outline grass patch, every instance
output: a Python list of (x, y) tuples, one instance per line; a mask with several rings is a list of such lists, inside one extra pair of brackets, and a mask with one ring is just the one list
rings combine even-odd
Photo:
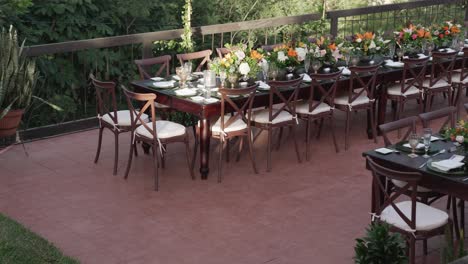
[(63, 255), (62, 252), (51, 243), (30, 231), (15, 221), (1, 214), (0, 215), (0, 263), (5, 264), (53, 264), (77, 264), (79, 262), (69, 257)]

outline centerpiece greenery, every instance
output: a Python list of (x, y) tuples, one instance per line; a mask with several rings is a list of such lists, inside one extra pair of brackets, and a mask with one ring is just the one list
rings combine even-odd
[(415, 26), (415, 25), (411, 24), (395, 32), (396, 37), (396, 41), (399, 46), (404, 49), (410, 51), (409, 53), (416, 53), (420, 51), (423, 47), (423, 43), (428, 41), (432, 41), (432, 37), (430, 31), (424, 27), (420, 25)]
[(461, 25), (459, 24), (455, 24), (451, 21), (447, 21), (438, 26), (437, 24), (432, 26), (432, 37), (434, 41), (435, 44), (439, 47), (449, 47), (454, 39), (457, 39), (462, 31), (461, 29)]
[(322, 36), (318, 38), (309, 38), (310, 45), (309, 53), (309, 57), (313, 60), (318, 60), (324, 64), (333, 65), (340, 59), (343, 57), (341, 52), (341, 48), (344, 43), (343, 41), (335, 40), (334, 38)]
[(443, 134), (445, 138), (449, 139), (452, 141), (462, 141), (461, 137), (462, 139), (463, 137), (463, 142), (468, 145), (468, 122), (464, 121), (465, 120), (460, 120), (453, 129), (448, 127), (441, 133)]
[(388, 51), (388, 45), (392, 40), (385, 40), (382, 34), (379, 33), (377, 34), (373, 32), (366, 32), (364, 33), (358, 33), (354, 35), (351, 39), (351, 43), (353, 48), (353, 52), (358, 55), (366, 57), (372, 57), (375, 55), (379, 55), (383, 54)]
[(266, 55), (268, 62), (275, 64), (278, 68), (283, 69), (288, 69), (288, 71), (292, 71), (297, 66), (305, 59), (307, 52), (306, 45), (301, 42), (295, 43), (297, 42), (289, 42), (288, 44), (284, 44), (274, 48), (274, 50)]

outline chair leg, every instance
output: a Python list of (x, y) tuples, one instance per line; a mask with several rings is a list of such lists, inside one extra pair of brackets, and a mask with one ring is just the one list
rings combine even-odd
[(226, 162), (229, 163), (230, 159), (230, 140), (228, 139), (226, 139)]
[(290, 135), (292, 138), (294, 142), (295, 149), (298, 161), (300, 163), (302, 162), (301, 159), (298, 145), (296, 137), (295, 128), (296, 124), (289, 126), (289, 131)]
[[(405, 100), (403, 100), (399, 101), (399, 102), (395, 116), (397, 118), (394, 120), (398, 120), (400, 119), (403, 112), (403, 108), (405, 103)], [(401, 129), (398, 129), (397, 132), (397, 137), (398, 139), (401, 138)]]
[(310, 143), (310, 117), (308, 117), (306, 127), (306, 161), (309, 161)]
[(223, 151), (225, 142), (224, 141), (222, 137), (220, 137), (219, 146), (219, 152), (218, 169), (218, 182), (219, 184), (222, 180), (222, 169)]
[(193, 169), (193, 165), (191, 165), (195, 162), (193, 160), (191, 163), (190, 158), (190, 150), (188, 137), (188, 133), (186, 133), (186, 137), (184, 141), (184, 142), (186, 149), (186, 155), (187, 161), (189, 172), (191, 176), (192, 180), (195, 180), (195, 177)]
[(268, 134), (267, 157), (267, 172), (270, 172), (271, 170), (271, 160), (272, 142), (272, 129), (270, 126), (268, 129)]
[(423, 239), (423, 253), (424, 255), (428, 255), (428, 252), (427, 239)]
[(371, 127), (373, 135), (374, 141), (374, 143), (378, 143), (378, 138), (376, 126), (375, 114), (372, 105), (371, 108), (369, 110), (371, 122)]
[(114, 166), (113, 175), (115, 175), (117, 174), (118, 158), (119, 146), (119, 142), (118, 137), (119, 139), (119, 133), (114, 133), (115, 137), (115, 149)]
[(243, 136), (238, 140), (240, 140), (239, 143), (239, 148), (236, 159), (236, 162), (239, 162), (242, 150), (243, 150), (244, 137)]
[(276, 150), (279, 150), (280, 148), (281, 142), (283, 131), (283, 127), (281, 127), (279, 133), (278, 139), (276, 147)]
[(324, 118), (321, 118), (319, 124), (318, 133), (317, 131), (316, 139), (320, 139), (321, 131), (323, 126)]
[[(460, 228), (463, 234), (463, 236), (465, 236), (464, 233), (465, 234), (464, 230), (465, 226), (465, 205), (464, 200), (460, 200), (459, 207), (460, 205)], [(460, 239), (464, 239), (464, 237), (463, 237)]]
[(345, 150), (348, 150), (349, 144), (349, 137), (350, 125), (351, 113), (350, 111), (346, 111), (346, 119), (345, 136)]
[(191, 166), (191, 170), (194, 171), (198, 149), (199, 143), (198, 139), (197, 132), (195, 132), (194, 139), (194, 146), (192, 162)]
[(416, 242), (414, 237), (412, 236), (410, 236), (409, 240), (409, 262), (410, 264), (414, 264), (415, 262), (415, 252)]
[(95, 158), (94, 163), (97, 163), (100, 155), (101, 147), (102, 143), (102, 139), (103, 131), (104, 127), (100, 127), (99, 129), (99, 133), (98, 144), (97, 150)]
[(397, 112), (398, 112), (397, 110), (398, 106), (398, 102), (396, 100), (392, 100), (391, 104), (392, 106), (393, 121), (399, 120), (398, 119)]
[(456, 198), (454, 197), (452, 197), (452, 202), (451, 200), (452, 206), (452, 210), (454, 226), (455, 234), (456, 239), (459, 240), (460, 238), (460, 230), (459, 226), (458, 217), (457, 208), (458, 210), (456, 203)]
[(153, 144), (153, 149), (152, 147), (153, 152), (153, 156), (154, 174), (154, 190), (157, 191), (159, 190), (159, 161), (158, 152), (159, 152), (157, 144)]
[(137, 158), (138, 154), (137, 147), (137, 142), (134, 142), (134, 146), (135, 144), (134, 149), (134, 154)]
[(258, 171), (256, 167), (254, 152), (253, 147), (252, 133), (250, 132), (248, 132), (247, 141), (248, 139), (249, 155), (251, 160), (252, 166), (254, 170), (255, 174), (258, 174)]
[(333, 116), (331, 116), (329, 117), (330, 121), (330, 131), (332, 135), (333, 141), (335, 148), (335, 149), (337, 153), (339, 152), (339, 148), (337, 142), (335, 133), (334, 120)]
[(135, 145), (133, 144), (134, 138), (133, 133), (132, 133), (130, 145), (129, 157), (126, 170), (125, 172), (124, 179), (127, 179), (131, 166), (133, 155), (133, 148), (135, 148)]

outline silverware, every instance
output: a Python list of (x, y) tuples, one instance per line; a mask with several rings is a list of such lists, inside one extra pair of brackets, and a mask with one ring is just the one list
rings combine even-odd
[[(447, 152), (445, 151), (447, 150), (443, 149), (438, 152), (432, 155), (431, 158), (443, 153)], [(425, 161), (422, 165), (419, 166), (420, 169), (427, 165), (427, 162), (430, 160)]]
[(463, 177), (462, 181), (467, 181), (468, 179), (468, 177), (464, 178)]

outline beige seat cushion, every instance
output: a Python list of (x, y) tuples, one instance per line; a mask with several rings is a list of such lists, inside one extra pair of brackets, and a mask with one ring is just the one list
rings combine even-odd
[[(262, 123), (266, 124), (269, 123), (269, 109), (265, 109), (257, 111), (256, 111), (252, 113), (252, 115), (251, 120), (258, 123)], [(271, 123), (275, 124), (287, 121), (292, 121), (293, 117), (290, 113), (283, 110), (279, 114), (276, 118), (273, 119)], [(274, 115), (275, 111), (273, 111)]]
[[(300, 104), (296, 105), (296, 112), (302, 114), (312, 115), (316, 115), (322, 113), (331, 111), (331, 107), (327, 104), (323, 102), (319, 102), (321, 103), (311, 112), (309, 110), (309, 103), (307, 102), (301, 102)], [(312, 105), (314, 106), (318, 104), (319, 103), (318, 101), (314, 101)]]
[[(247, 128), (247, 124), (238, 116), (237, 116), (235, 121), (229, 125), (230, 126), (224, 128), (224, 132), (228, 133), (231, 132), (243, 130)], [(221, 132), (221, 118), (219, 118), (212, 127), (212, 132), (219, 133)], [(226, 125), (226, 123), (231, 117), (231, 115), (225, 115), (224, 118), (224, 122)]]
[[(351, 105), (354, 106), (358, 105), (367, 104), (370, 102), (370, 99), (363, 93), (352, 102)], [(349, 95), (347, 94), (342, 94), (344, 95), (337, 96), (334, 101), (335, 104), (342, 105), (348, 105), (349, 103)]]
[[(448, 220), (448, 214), (443, 211), (419, 202), (416, 202), (416, 231), (423, 231), (432, 230), (447, 224)], [(398, 214), (390, 204), (382, 212), (380, 216), (380, 220), (390, 224), (403, 230), (411, 232), (412, 230), (406, 223)], [(404, 201), (395, 204), (402, 212), (403, 214), (411, 220), (411, 201)]]
[[(121, 111), (117, 111), (117, 118), (118, 124), (114, 124), (114, 122), (109, 114), (104, 114), (106, 115), (102, 116), (102, 121), (112, 125), (125, 126), (131, 126), (131, 118), (130, 111), (128, 110), (119, 110)], [(144, 114), (142, 114), (141, 117), (142, 120), (147, 121), (148, 119), (148, 115)], [(134, 115), (134, 118), (136, 118), (136, 115)], [(140, 123), (139, 120), (138, 123)], [(112, 114), (113, 116), (113, 111)]]
[[(403, 181), (397, 180), (392, 180), (392, 183), (396, 186), (401, 188), (405, 187), (407, 183)], [(433, 190), (424, 187), (418, 186), (417, 187), (417, 192), (430, 192)]]
[(444, 87), (450, 86), (450, 85), (447, 81), (443, 80), (441, 80), (437, 81), (434, 85), (430, 86), (430, 79), (426, 79), (423, 83), (423, 87), (431, 89), (434, 89)]
[[(165, 139), (178, 136), (184, 135), (186, 131), (186, 128), (182, 125), (174, 122), (163, 120), (159, 120), (161, 121), (156, 121), (156, 129), (158, 138)], [(151, 139), (153, 138), (153, 134), (147, 129), (142, 125), (136, 129), (135, 133), (138, 135)], [(152, 123), (150, 122), (146, 124), (150, 128), (152, 128)]]
[[(387, 94), (391, 95), (400, 96), (404, 95), (405, 96), (417, 94), (421, 93), (420, 92), (420, 91), (417, 87), (413, 86), (412, 86), (403, 94), (402, 95), (401, 88), (401, 84), (395, 84), (387, 88)], [(406, 85), (405, 88), (407, 87)]]
[(462, 73), (456, 73), (452, 74), (452, 82), (454, 83), (458, 83), (467, 84), (468, 82), (468, 77), (462, 80), (460, 80), (461, 74)]

